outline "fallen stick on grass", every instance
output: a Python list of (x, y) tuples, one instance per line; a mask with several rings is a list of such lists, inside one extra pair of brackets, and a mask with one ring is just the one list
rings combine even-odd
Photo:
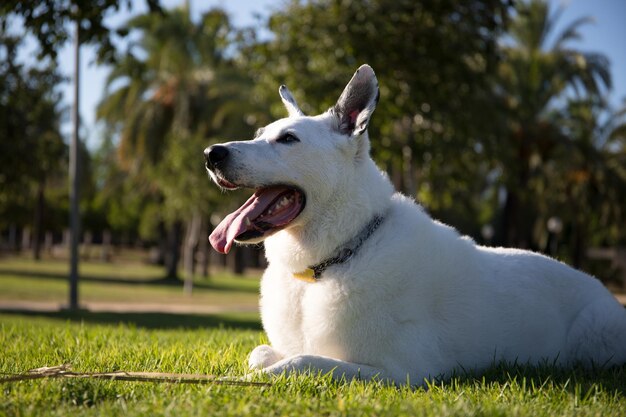
[(259, 387), (271, 386), (271, 383), (247, 381), (238, 379), (232, 379), (210, 375), (194, 374), (163, 373), (159, 372), (130, 372), (126, 371), (104, 372), (75, 372), (71, 371), (71, 364), (64, 364), (59, 366), (36, 368), (21, 374), (4, 374), (9, 376), (0, 378), (0, 383), (12, 382), (37, 379), (50, 378), (68, 378), (91, 379), (144, 382), (160, 382), (175, 383), (198, 384), (211, 384), (245, 386), (261, 386)]

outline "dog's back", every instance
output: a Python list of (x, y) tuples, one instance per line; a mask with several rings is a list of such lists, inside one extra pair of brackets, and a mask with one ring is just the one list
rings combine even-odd
[[(498, 357), (509, 362), (530, 363), (537, 364), (543, 361), (563, 365), (577, 363), (604, 365), (626, 362), (626, 311), (598, 280), (551, 258), (528, 251), (513, 249), (479, 247), (477, 250), (487, 278), (485, 285), (491, 287), (484, 299), (485, 303), (494, 304), (494, 319), (489, 324), (492, 329), (500, 323), (499, 331), (493, 334), (492, 345), (508, 343)], [(591, 311), (597, 323), (589, 323), (586, 317)]]

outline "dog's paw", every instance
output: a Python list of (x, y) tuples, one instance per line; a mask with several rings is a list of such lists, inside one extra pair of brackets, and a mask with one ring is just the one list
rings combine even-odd
[(249, 357), (248, 363), (249, 369), (253, 370), (256, 369), (260, 370), (268, 367), (274, 364), (279, 361), (283, 357), (278, 352), (268, 345), (259, 345), (252, 351)]
[(289, 374), (300, 372), (306, 372), (310, 371), (312, 367), (304, 362), (304, 357), (300, 356), (296, 356), (284, 359), (271, 364), (263, 369), (263, 372), (270, 375), (279, 375), (284, 373)]

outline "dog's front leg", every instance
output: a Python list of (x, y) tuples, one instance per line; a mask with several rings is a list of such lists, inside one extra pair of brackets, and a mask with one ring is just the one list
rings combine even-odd
[(357, 364), (339, 360), (321, 356), (309, 355), (297, 355), (279, 361), (268, 367), (263, 368), (262, 372), (273, 374), (280, 374), (284, 372), (291, 373), (315, 373), (320, 372), (324, 374), (332, 373), (334, 379), (339, 379), (344, 378), (348, 380), (356, 379), (369, 380), (373, 378), (394, 382), (394, 380), (383, 370), (367, 365)]
[(270, 346), (264, 344), (256, 347), (251, 353), (248, 360), (249, 369), (254, 370), (260, 370), (268, 367), (274, 364), (283, 358), (283, 355)]

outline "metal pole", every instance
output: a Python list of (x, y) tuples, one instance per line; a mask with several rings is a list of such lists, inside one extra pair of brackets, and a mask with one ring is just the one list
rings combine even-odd
[(70, 188), (69, 192), (70, 196), (70, 263), (69, 286), (69, 307), (72, 311), (78, 309), (78, 281), (79, 277), (78, 272), (78, 250), (80, 229), (79, 206), (79, 125), (79, 95), (80, 73), (80, 23), (78, 18), (75, 23), (74, 56), (74, 100), (72, 112), (72, 134), (70, 146), (69, 176)]

